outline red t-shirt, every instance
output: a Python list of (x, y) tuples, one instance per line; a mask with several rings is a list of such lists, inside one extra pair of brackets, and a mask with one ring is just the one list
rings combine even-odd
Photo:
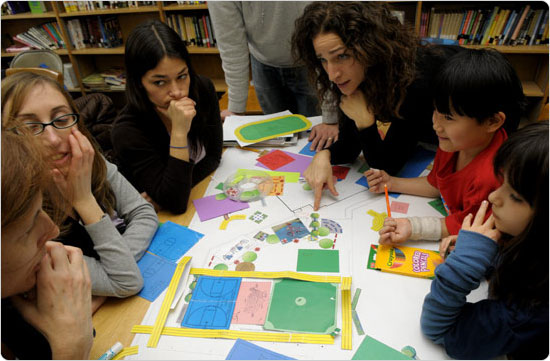
[[(471, 213), (475, 215), (482, 201), (487, 199), (489, 194), (501, 185), (493, 173), (493, 159), (500, 146), (507, 138), (505, 130), (501, 128), (495, 133), (489, 146), (480, 153), (465, 167), (459, 171), (455, 171), (458, 152), (447, 152), (437, 149), (433, 167), (427, 178), (429, 183), (439, 190), (450, 211), (450, 215), (445, 218), (447, 229), (451, 235), (457, 234), (461, 227), (464, 217)], [(487, 217), (491, 214), (488, 211)]]

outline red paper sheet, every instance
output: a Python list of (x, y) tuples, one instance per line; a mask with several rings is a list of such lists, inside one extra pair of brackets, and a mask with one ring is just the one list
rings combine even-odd
[(294, 161), (295, 159), (280, 150), (276, 150), (266, 155), (256, 159), (267, 167), (272, 170), (276, 170), (281, 167)]

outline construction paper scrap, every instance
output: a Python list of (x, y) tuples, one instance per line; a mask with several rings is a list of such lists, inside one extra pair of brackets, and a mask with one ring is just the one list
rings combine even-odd
[(418, 177), (435, 158), (435, 152), (426, 149), (421, 146), (417, 146), (412, 156), (398, 173), (397, 175), (398, 177), (411, 178)]
[(226, 219), (224, 219), (220, 225), (219, 228), (220, 230), (224, 230), (226, 229), (229, 222), (236, 220), (242, 220), (246, 219), (246, 215), (234, 215)]
[(146, 252), (141, 259), (137, 263), (144, 281), (144, 286), (138, 294), (141, 297), (153, 302), (168, 286), (177, 266), (175, 262), (170, 261), (163, 258)]
[(229, 329), (241, 281), (241, 278), (200, 276), (194, 290), (183, 320), (181, 324), (185, 327), (193, 328), (212, 329)]
[(261, 163), (268, 168), (272, 170), (276, 170), (284, 165), (285, 165), (294, 161), (294, 158), (280, 150), (275, 150), (262, 157), (257, 158), (257, 161)]
[(440, 197), (429, 202), (427, 203), (431, 206), (444, 216), (448, 216), (448, 214)]
[(241, 282), (240, 288), (232, 318), (232, 324), (243, 324), (264, 325), (269, 305), (271, 286), (271, 282)]
[(374, 217), (371, 229), (375, 231), (379, 231), (383, 226), (384, 220), (387, 216), (386, 212), (379, 213), (373, 210), (368, 210), (367, 213), (372, 216)]
[(257, 211), (249, 217), (249, 219), (259, 224), (260, 223), (269, 216), (259, 211)]
[(338, 180), (344, 180), (346, 177), (350, 169), (351, 168), (337, 165), (333, 165), (332, 168), (333, 176), (336, 176)]
[(358, 300), (362, 290), (360, 289), (362, 288), (356, 288), (352, 301), (352, 310), (355, 310), (358, 302)]
[(365, 334), (357, 312), (354, 308), (352, 311), (352, 319), (355, 325), (358, 335), (363, 335)]
[(281, 354), (277, 353), (256, 345), (247, 341), (238, 338), (226, 358), (226, 360), (294, 360), (294, 359)]
[(200, 221), (203, 222), (208, 220), (214, 218), (230, 213), (249, 208), (249, 204), (245, 202), (234, 201), (228, 198), (223, 200), (216, 200), (216, 195), (212, 195), (199, 199), (193, 200), (196, 210), (199, 216)]
[(362, 176), (362, 177), (358, 179), (355, 183), (365, 187), (368, 189), (369, 188), (367, 180), (365, 176)]
[(359, 173), (363, 173), (371, 168), (370, 167), (367, 163), (364, 163), (358, 170)]
[(284, 188), (285, 178), (284, 176), (272, 176), (273, 183), (273, 187), (271, 191), (268, 195), (270, 196), (277, 195), (283, 195)]
[[(300, 177), (300, 173), (298, 172), (291, 172), (271, 171), (263, 171), (263, 170), (260, 172), (264, 173), (264, 172), (269, 174), (269, 175), (273, 177), (278, 176), (284, 176), (285, 178), (285, 182), (290, 183), (296, 183), (298, 182)], [(237, 172), (248, 172), (251, 170), (243, 169), (238, 169)]]
[(214, 188), (220, 190), (224, 191), (223, 190), (223, 182), (221, 182)]
[(316, 150), (310, 150), (312, 143), (313, 142), (308, 142), (301, 150), (299, 153), (307, 156), (313, 156), (316, 154)]
[(166, 221), (162, 226), (158, 228), (150, 244), (148, 251), (156, 255), (172, 261), (176, 261), (180, 258), (204, 236), (203, 234), (192, 230), (184, 226), (182, 226), (170, 221)]
[(394, 201), (391, 202), (391, 206), (390, 208), (392, 212), (402, 213), (403, 214), (407, 214), (409, 206), (409, 203)]
[(298, 249), (297, 272), (332, 272), (339, 273), (339, 250), (308, 249)]
[(271, 330), (306, 332), (324, 334), (330, 334), (336, 330), (336, 306), (338, 286), (330, 283), (311, 282), (288, 279), (278, 279), (273, 282), (273, 290), (269, 309), (264, 328)]
[[(284, 151), (280, 151), (285, 153), (296, 160), (292, 162), (284, 165), (277, 169), (278, 171), (285, 172), (298, 172), (302, 175), (312, 161), (311, 157), (293, 153)], [(264, 168), (268, 168), (268, 167), (259, 162), (255, 165)]]
[(292, 220), (273, 227), (272, 228), (275, 233), (283, 244), (293, 240), (294, 239), (298, 239), (304, 237), (309, 234), (309, 230), (305, 226), (298, 218)]
[(402, 353), (371, 337), (366, 335), (353, 357), (352, 360), (412, 360)]

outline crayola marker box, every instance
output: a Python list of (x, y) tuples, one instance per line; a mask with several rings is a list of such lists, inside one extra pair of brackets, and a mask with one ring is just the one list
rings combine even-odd
[(428, 250), (404, 246), (398, 246), (376, 245), (372, 244), (370, 250), (367, 268), (414, 277), (433, 279), (436, 266), (443, 262), (443, 260), (438, 251)]

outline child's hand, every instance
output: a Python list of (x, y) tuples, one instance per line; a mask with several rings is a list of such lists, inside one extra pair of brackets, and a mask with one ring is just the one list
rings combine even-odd
[(384, 184), (387, 184), (388, 191), (391, 190), (391, 181), (392, 177), (388, 174), (384, 170), (372, 169), (367, 170), (364, 174), (367, 180), (369, 187), (369, 191), (373, 193), (384, 193)]
[(473, 214), (469, 214), (464, 218), (463, 223), (461, 229), (479, 233), (495, 241), (500, 240), (501, 234), (499, 230), (495, 228), (495, 224), (493, 215), (491, 214), (485, 222), (484, 220), (489, 203), (487, 200), (484, 200), (481, 205), (472, 223)]
[(443, 238), (440, 243), (439, 248), (439, 252), (441, 256), (441, 257), (445, 259), (448, 255), (448, 253), (454, 250), (456, 242), (458, 236), (456, 235), (450, 235), (450, 236)]
[(399, 245), (409, 239), (411, 235), (412, 229), (410, 221), (406, 218), (397, 218), (387, 217), (384, 221), (384, 226), (379, 232), (380, 236), (379, 240), (379, 244), (395, 246)]

